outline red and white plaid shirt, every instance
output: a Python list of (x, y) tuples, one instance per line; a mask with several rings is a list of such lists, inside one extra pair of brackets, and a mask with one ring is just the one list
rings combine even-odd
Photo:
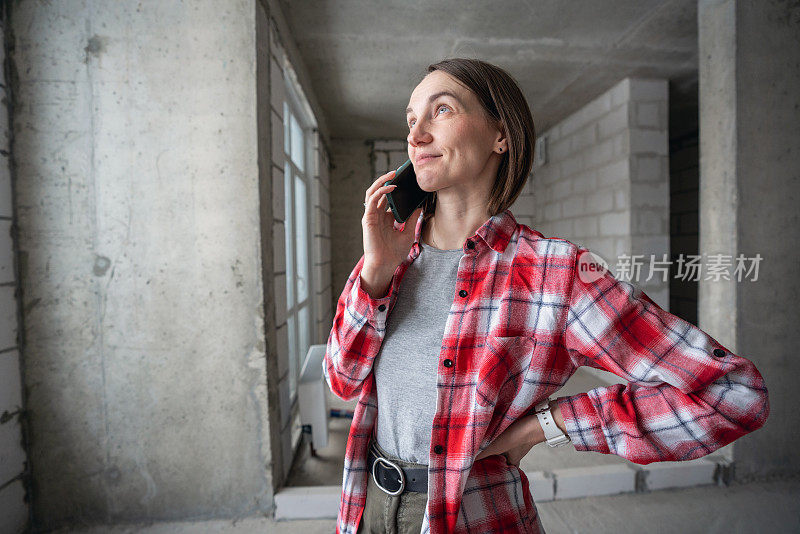
[[(430, 534), (508, 532), (537, 533), (543, 531), (525, 474), (499, 454), (473, 459), (514, 421), (532, 412), (536, 404), (558, 391), (580, 365), (611, 371), (629, 382), (594, 389), (558, 400), (569, 437), (576, 450), (618, 455), (638, 464), (697, 459), (764, 425), (770, 411), (764, 379), (750, 360), (735, 355), (694, 325), (661, 309), (644, 293), (605, 270), (597, 280), (586, 282), (578, 274), (578, 255), (587, 250), (561, 238), (549, 238), (516, 221), (509, 209), (488, 219), (464, 245), (453, 300), (445, 327), (437, 374), (438, 401), (431, 434), (428, 501), (421, 532)], [(407, 258), (395, 270), (388, 296), (373, 300), (359, 284), (363, 255), (353, 270), (338, 301), (322, 367), (327, 382), (336, 395), (346, 400), (359, 396), (345, 452), (342, 492), (337, 521), (336, 534), (355, 534), (364, 508), (368, 478), (366, 464), (368, 443), (376, 428), (377, 396), (372, 369), (406, 268), (419, 256), (422, 215), (416, 222), (415, 241)]]

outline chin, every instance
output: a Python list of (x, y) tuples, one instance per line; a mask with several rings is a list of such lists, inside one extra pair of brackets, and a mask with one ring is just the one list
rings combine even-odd
[(432, 192), (442, 188), (441, 178), (437, 173), (433, 173), (426, 169), (424, 169), (417, 175), (417, 183), (423, 191)]

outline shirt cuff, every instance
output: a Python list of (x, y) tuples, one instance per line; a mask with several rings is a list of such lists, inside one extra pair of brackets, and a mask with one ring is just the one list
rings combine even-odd
[(372, 297), (362, 288), (360, 273), (356, 273), (356, 279), (350, 293), (348, 305), (351, 314), (366, 321), (378, 331), (383, 332), (389, 312), (390, 303), (392, 291), (394, 288), (394, 278), (393, 276), (387, 296), (377, 299)]
[(559, 406), (567, 433), (576, 450), (583, 451), (607, 452), (607, 447), (602, 430), (601, 421), (599, 416), (589, 395), (585, 392), (570, 396), (558, 398), (552, 403), (552, 407)]

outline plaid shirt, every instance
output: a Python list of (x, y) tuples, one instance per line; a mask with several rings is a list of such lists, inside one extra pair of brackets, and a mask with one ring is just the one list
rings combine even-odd
[[(421, 533), (544, 532), (524, 473), (499, 454), (473, 459), (514, 421), (532, 412), (535, 405), (560, 389), (579, 366), (585, 365), (615, 373), (629, 383), (611, 385), (558, 399), (569, 436), (576, 450), (618, 455), (638, 464), (697, 459), (764, 425), (769, 413), (768, 395), (762, 376), (750, 360), (735, 355), (694, 325), (661, 309), (644, 293), (606, 271), (596, 280), (586, 283), (578, 273), (578, 256), (587, 250), (561, 238), (549, 238), (519, 223), (508, 210), (489, 218), (464, 245), (453, 300), (445, 327), (437, 374), (438, 406), (431, 433), (428, 500)], [(359, 284), (363, 255), (353, 270), (338, 301), (322, 367), (325, 378), (335, 395), (346, 400), (359, 396), (345, 452), (342, 492), (336, 527), (337, 534), (355, 534), (364, 508), (368, 476), (366, 464), (368, 442), (374, 434), (378, 405), (372, 365), (381, 348), (386, 322), (392, 311), (405, 269), (419, 256), (422, 215), (416, 222), (415, 241), (407, 258), (396, 268), (387, 297), (372, 299)]]

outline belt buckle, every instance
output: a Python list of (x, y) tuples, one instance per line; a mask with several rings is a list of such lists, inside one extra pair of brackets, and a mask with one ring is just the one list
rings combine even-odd
[[(401, 468), (393, 462), (376, 454), (376, 460), (372, 466), (372, 474), (374, 482), (381, 490), (390, 495), (395, 496), (403, 492), (405, 488), (405, 475)], [(400, 475), (400, 485), (399, 489), (393, 492), (386, 489), (378, 482), (378, 479), (375, 475), (375, 470), (378, 462), (381, 462), (396, 469)]]

